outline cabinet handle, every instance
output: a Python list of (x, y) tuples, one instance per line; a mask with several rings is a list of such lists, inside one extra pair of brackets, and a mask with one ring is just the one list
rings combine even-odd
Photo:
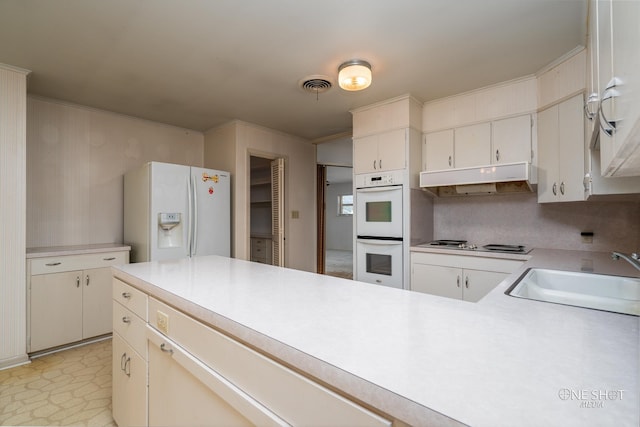
[(110, 257), (106, 258), (103, 258), (104, 261), (111, 261), (117, 259), (114, 257)]
[(44, 265), (49, 266), (57, 266), (61, 264), (61, 262), (53, 262), (51, 263), (47, 263)]
[(380, 158), (379, 163), (379, 169), (382, 169), (382, 161)]
[[(600, 104), (600, 125), (603, 132), (609, 136), (612, 136), (616, 131), (616, 126), (618, 121), (614, 120), (609, 120), (605, 115), (604, 110), (602, 107), (604, 102), (620, 96), (620, 92), (615, 88), (622, 83), (617, 77), (614, 77), (607, 85), (601, 99)], [(611, 126), (608, 128), (605, 127), (605, 124)]]
[(468, 290), (469, 287), (469, 284), (468, 277), (469, 276), (465, 277), (465, 286)]
[(456, 282), (458, 289), (460, 286), (460, 277), (458, 274)]
[(597, 103), (598, 101), (598, 94), (596, 93), (591, 93), (588, 97), (584, 105), (584, 113), (586, 118), (591, 121), (595, 118), (597, 111), (596, 109), (596, 112), (592, 111), (590, 107), (591, 107), (592, 103)]
[(126, 352), (122, 354), (121, 359), (121, 369), (123, 372), (125, 368), (124, 368), (126, 361), (126, 356), (127, 358)]
[(131, 358), (129, 357), (127, 357), (127, 358), (124, 365), (124, 369), (123, 369), (126, 375), (129, 377), (131, 376), (130, 369), (130, 362)]
[(161, 351), (169, 353), (169, 354), (173, 354), (173, 349), (165, 347), (165, 343), (162, 343), (160, 346)]
[(123, 316), (122, 318), (122, 322), (125, 323), (131, 323), (130, 317), (126, 316)]
[(563, 196), (565, 194), (564, 190), (565, 186), (563, 181), (560, 186), (560, 191)]
[(89, 286), (90, 282), (90, 276), (88, 275), (86, 275), (86, 286)]
[(499, 150), (496, 150), (496, 161), (499, 161), (500, 159), (500, 155)]
[(131, 293), (127, 292), (124, 292), (121, 294), (123, 298), (127, 299), (131, 298)]
[(376, 159), (375, 161), (374, 159), (373, 164), (374, 169), (376, 169)]
[(448, 159), (448, 164), (451, 168), (452, 164), (452, 156), (449, 156)]
[(556, 195), (557, 195), (557, 184), (554, 182), (552, 189), (553, 194)]
[(80, 276), (77, 276), (76, 279), (76, 285), (78, 289), (80, 286)]

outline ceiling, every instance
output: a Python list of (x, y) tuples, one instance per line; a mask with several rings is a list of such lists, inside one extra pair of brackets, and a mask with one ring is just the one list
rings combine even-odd
[[(197, 130), (204, 131), (236, 118), (314, 140), (349, 131), (352, 125), (349, 110), (408, 93), (424, 102), (533, 73), (586, 41), (587, 0), (326, 0), (320, 1), (286, 0), (0, 0), (0, 62), (31, 70), (27, 87), (30, 93)], [(362, 92), (347, 92), (335, 87), (317, 96), (300, 89), (298, 80), (311, 75), (324, 75), (335, 81), (339, 64), (358, 57), (372, 64), (373, 84)]]

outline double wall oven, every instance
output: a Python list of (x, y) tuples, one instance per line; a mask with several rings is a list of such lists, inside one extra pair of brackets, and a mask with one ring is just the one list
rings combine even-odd
[(357, 175), (355, 179), (356, 191), (355, 222), (356, 236), (356, 280), (398, 288), (403, 288), (403, 255), (404, 251), (403, 192), (403, 176), (401, 171), (392, 171), (378, 174)]

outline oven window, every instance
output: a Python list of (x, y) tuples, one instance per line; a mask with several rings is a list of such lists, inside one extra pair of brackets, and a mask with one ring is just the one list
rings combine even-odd
[(386, 255), (374, 254), (366, 253), (366, 270), (368, 273), (385, 275), (390, 276), (392, 275), (392, 255)]
[(366, 202), (366, 222), (385, 222), (392, 223), (392, 201), (382, 201), (380, 202)]

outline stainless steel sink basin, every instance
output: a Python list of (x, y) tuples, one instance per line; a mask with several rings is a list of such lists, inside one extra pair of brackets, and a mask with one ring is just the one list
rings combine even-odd
[(593, 309), (640, 316), (640, 278), (616, 276), (577, 272), (530, 268), (504, 293), (516, 297)]

